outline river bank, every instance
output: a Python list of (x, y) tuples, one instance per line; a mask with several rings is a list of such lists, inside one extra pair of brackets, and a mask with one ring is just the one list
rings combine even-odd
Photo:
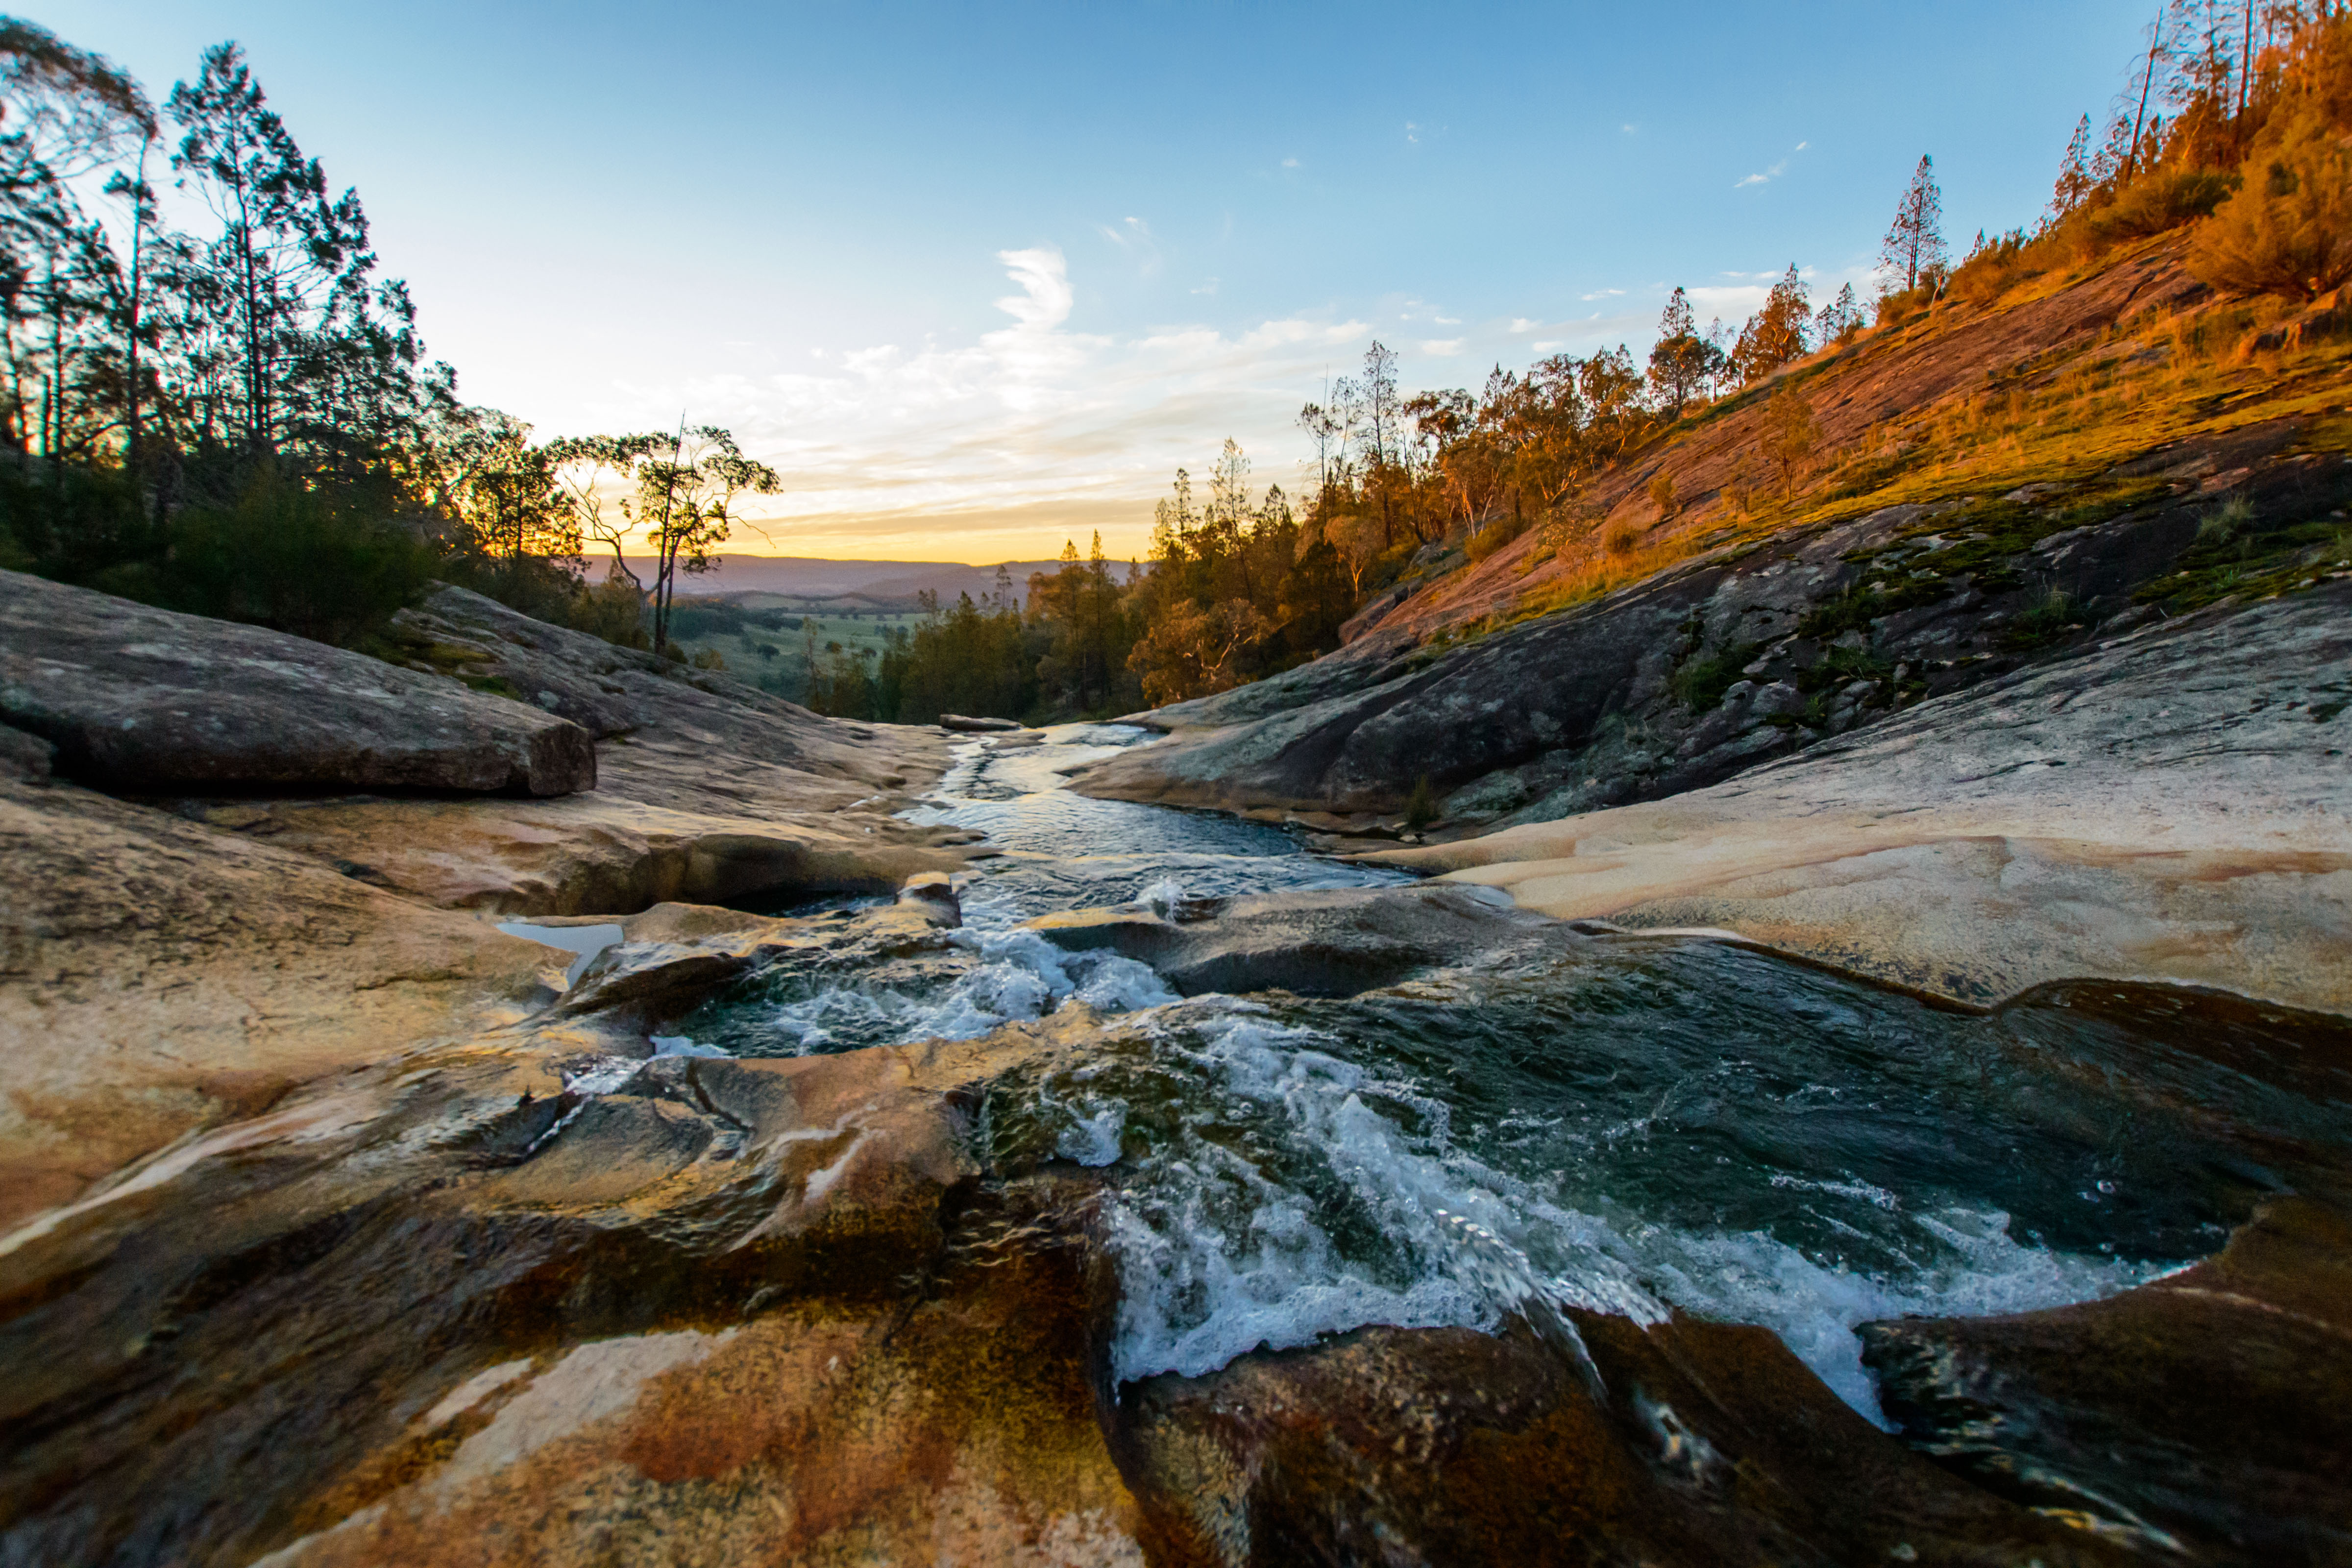
[[(0, 1532), (26, 1561), (325, 1563), (650, 1561), (1269, 1563), (1386, 1550), (1426, 1561), (2213, 1562), (2325, 1560), (2347, 1497), (2326, 1436), (2352, 1376), (2341, 1312), (2352, 1047), (2340, 1018), (2177, 985), (2057, 984), (1971, 1010), (1713, 939), (1548, 918), (1503, 889), (1322, 854), (1305, 830), (1076, 794), (1070, 781), (1153, 751), (1146, 731), (1090, 725), (978, 738), (838, 724), (569, 646), (446, 597), (433, 613), (481, 655), (634, 705), (596, 746), (596, 789), (558, 797), (125, 800), (65, 782), (10, 781), (15, 888), (5, 1017), (22, 1168), (50, 1183), (0, 1235), (0, 1359), (9, 1369)], [(653, 901), (667, 872), (592, 877), (566, 868), (656, 863), (655, 823), (688, 821), (672, 859), (706, 901)], [(550, 923), (622, 939), (588, 955), (499, 933)], [(2242, 1420), (2218, 1423), (2202, 1387), (2228, 1385)]]

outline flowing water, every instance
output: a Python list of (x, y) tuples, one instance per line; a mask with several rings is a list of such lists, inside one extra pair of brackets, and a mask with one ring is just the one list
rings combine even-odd
[(945, 952), (873, 973), (778, 969), (704, 1006), (663, 1047), (776, 1056), (980, 1033), (1081, 1001), (1103, 1016), (1094, 1049), (1002, 1080), (983, 1103), (979, 1133), (1000, 1169), (1059, 1159), (1102, 1170), (1123, 1298), (1112, 1360), (1119, 1378), (1208, 1371), (1261, 1345), (1282, 1349), (1365, 1324), (1494, 1326), (1506, 1313), (1571, 1306), (1656, 1320), (1672, 1309), (1772, 1328), (1857, 1410), (1879, 1416), (1853, 1326), (1902, 1313), (1976, 1314), (2049, 1306), (2108, 1294), (2212, 1252), (2262, 1194), (2292, 1185), (2294, 1164), (2341, 1146), (2352, 1089), (2339, 1074), (2268, 1070), (2295, 1057), (2256, 1010), (2223, 1022), (2133, 988), (2063, 987), (1983, 1016), (1948, 1009), (1748, 950), (1705, 942), (1605, 937), (1534, 960), (1468, 964), (1350, 998), (1180, 996), (1146, 965), (1110, 953), (1066, 953), (1019, 922), (1053, 910), (1273, 890), (1389, 884), (1403, 876), (1318, 858), (1276, 827), (1068, 794), (1062, 773), (1144, 736), (1115, 726), (1066, 726), (1035, 743), (977, 741), (913, 818), (982, 829), (998, 850), (961, 889), (966, 924)]

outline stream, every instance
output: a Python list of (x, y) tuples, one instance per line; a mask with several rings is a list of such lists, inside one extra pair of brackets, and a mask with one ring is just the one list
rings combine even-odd
[(869, 973), (782, 967), (744, 981), (688, 1016), (663, 1049), (770, 1057), (979, 1034), (1080, 1002), (1100, 1016), (1096, 1047), (1016, 1072), (991, 1088), (977, 1120), (985, 1155), (1004, 1170), (1059, 1159), (1102, 1171), (1122, 1298), (1111, 1359), (1118, 1378), (1203, 1373), (1258, 1347), (1286, 1348), (1367, 1324), (1480, 1326), (1565, 1306), (1658, 1321), (1673, 1310), (1771, 1329), (1854, 1409), (1885, 1425), (1853, 1327), (1876, 1317), (2011, 1312), (2105, 1296), (2212, 1254), (2263, 1195), (2293, 1186), (2295, 1163), (2342, 1144), (2344, 1086), (2265, 1069), (2294, 1054), (2246, 1009), (2220, 1053), (2192, 994), (2096, 984), (2042, 989), (1988, 1015), (1948, 1009), (1759, 952), (1706, 941), (1604, 936), (1538, 959), (1465, 963), (1352, 997), (1180, 995), (1147, 965), (1109, 952), (1066, 952), (1020, 922), (1055, 910), (1283, 890), (1402, 884), (1405, 874), (1316, 857), (1287, 831), (1234, 819), (1071, 795), (1066, 772), (1150, 737), (1124, 727), (1066, 725), (1034, 743), (976, 740), (910, 819), (981, 829), (999, 853), (960, 879), (965, 922), (946, 953)]

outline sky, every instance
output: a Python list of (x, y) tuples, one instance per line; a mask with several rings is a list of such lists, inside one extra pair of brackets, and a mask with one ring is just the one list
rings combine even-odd
[(2078, 115), (2101, 116), (2122, 79), (2145, 7), (2117, 3), (1776, 5), (992, 5), (513, 4), (420, 0), (377, 7), (272, 0), (37, 0), (19, 13), (131, 70), (159, 100), (221, 38), (241, 42), (271, 103), (334, 185), (359, 188), (386, 273), (409, 280), (431, 353), (457, 366), (462, 395), (528, 420), (542, 437), (722, 424), (785, 481), (736, 544), (761, 553), (982, 562), (1049, 556), (1097, 529), (1114, 559), (1146, 551), (1153, 505), (1180, 465), (1205, 471), (1228, 436), (1243, 444), (1258, 481), (1297, 489), (1310, 449), (1295, 416), (1377, 338), (1398, 352), (1403, 387), (1477, 386), (1492, 366), (1649, 340), (1675, 285), (1733, 329), (1792, 263), (1822, 303), (1847, 280), (1867, 300), (1878, 243), (1917, 158), (1933, 155), (1953, 245), (2034, 219)]

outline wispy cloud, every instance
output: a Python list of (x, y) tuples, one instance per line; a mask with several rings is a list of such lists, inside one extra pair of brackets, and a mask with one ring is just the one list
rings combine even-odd
[(1441, 340), (1423, 340), (1418, 345), (1421, 353), (1437, 357), (1450, 357), (1460, 353), (1466, 340), (1460, 338)]
[(1580, 300), (1588, 302), (1606, 299), (1622, 297), (1626, 291), (1621, 289), (1607, 289), (1581, 295)]
[(1299, 161), (1296, 156), (1283, 158), (1279, 166), (1287, 169), (1295, 169), (1300, 166)]
[(1791, 154), (1783, 157), (1760, 173), (1751, 173), (1735, 183), (1735, 189), (1765, 184), (1785, 174), (1794, 154), (1805, 151), (1810, 145), (1809, 142), (1801, 142), (1791, 151)]

